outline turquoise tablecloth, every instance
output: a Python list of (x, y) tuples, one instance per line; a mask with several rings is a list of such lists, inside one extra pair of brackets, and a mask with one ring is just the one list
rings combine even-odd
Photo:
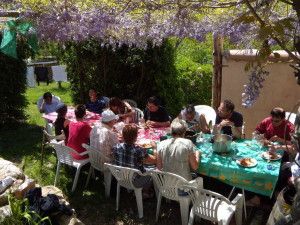
[[(198, 169), (199, 173), (211, 177), (218, 179), (230, 185), (260, 194), (271, 197), (275, 188), (277, 182), (280, 169), (281, 160), (273, 161), (269, 162), (261, 157), (261, 153), (268, 149), (260, 146), (252, 140), (239, 140), (233, 142), (232, 147), (233, 151), (229, 154), (225, 155), (220, 155), (212, 152), (212, 143), (206, 142), (197, 144), (197, 147), (202, 153), (201, 161)], [(236, 162), (237, 158), (248, 157), (255, 158), (258, 162), (256, 167), (250, 168), (246, 168), (239, 166)]]

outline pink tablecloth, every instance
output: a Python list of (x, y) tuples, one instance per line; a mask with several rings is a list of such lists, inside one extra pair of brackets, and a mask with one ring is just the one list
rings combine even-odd
[(137, 142), (139, 143), (143, 142), (158, 141), (160, 140), (160, 137), (165, 135), (170, 132), (170, 128), (166, 127), (162, 128), (155, 128), (143, 129), (139, 129), (138, 134)]
[[(93, 124), (99, 121), (101, 117), (100, 115), (92, 112), (87, 111), (87, 113), (84, 120), (86, 122), (91, 126), (95, 125)], [(57, 118), (57, 114), (56, 112), (52, 112), (54, 113), (44, 114), (42, 116), (43, 118), (53, 123), (56, 119)], [(76, 121), (74, 110), (74, 108), (72, 107), (68, 107), (68, 111), (66, 117), (68, 119), (71, 121)]]

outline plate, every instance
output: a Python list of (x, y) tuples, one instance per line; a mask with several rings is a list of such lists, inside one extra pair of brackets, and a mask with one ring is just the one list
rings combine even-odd
[(269, 153), (271, 152), (265, 151), (267, 152), (263, 152), (261, 155), (263, 159), (267, 160), (274, 161), (278, 160), (282, 158), (282, 155), (276, 153), (272, 154)]
[(246, 168), (255, 167), (257, 164), (257, 160), (253, 158), (242, 158), (238, 160), (236, 160), (236, 162), (237, 164), (243, 167), (248, 167)]

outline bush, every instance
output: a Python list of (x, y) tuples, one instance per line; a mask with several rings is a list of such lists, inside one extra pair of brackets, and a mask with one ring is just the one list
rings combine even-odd
[[(213, 72), (212, 63), (212, 40), (210, 36), (205, 43), (200, 43), (194, 40), (188, 39), (184, 39), (177, 48), (176, 55), (176, 63), (175, 65), (179, 75), (179, 79), (181, 87), (184, 93), (184, 100), (183, 98), (184, 105), (189, 104), (196, 104), (194, 105), (203, 104), (210, 105), (211, 103), (212, 76)], [(172, 40), (173, 45), (176, 45), (176, 39)]]
[[(18, 40), (17, 47), (18, 59), (10, 58), (12, 57), (7, 56), (0, 52), (0, 100), (1, 104), (0, 111), (0, 126), (3, 126), (5, 124), (10, 124), (14, 122), (18, 122), (25, 119), (25, 114), (24, 110), (27, 104), (25, 96), (26, 84), (26, 64), (24, 60), (29, 51), (25, 42), (25, 40), (20, 39), (22, 40)], [(0, 34), (0, 44), (3, 37)]]
[(175, 55), (174, 49), (168, 41), (164, 42), (162, 46), (158, 47), (153, 47), (149, 44), (148, 48), (145, 50), (138, 49), (133, 47), (123, 46), (114, 50), (110, 47), (101, 47), (100, 41), (91, 40), (81, 43), (67, 43), (65, 53), (61, 59), (66, 63), (67, 67), (68, 76), (70, 80), (74, 104), (88, 101), (88, 90), (92, 88), (96, 89), (100, 94), (108, 96), (117, 96), (123, 99), (128, 98), (134, 99), (138, 104), (140, 108), (144, 108), (147, 98), (153, 95), (159, 96), (166, 105), (168, 111), (173, 115), (177, 114), (182, 104), (183, 98), (183, 93), (180, 87), (177, 71), (174, 65)]

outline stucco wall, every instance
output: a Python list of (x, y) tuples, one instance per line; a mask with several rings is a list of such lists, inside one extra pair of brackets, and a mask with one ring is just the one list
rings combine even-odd
[(244, 115), (246, 137), (251, 138), (251, 134), (254, 130), (257, 124), (263, 119), (268, 116), (272, 108), (277, 106), (282, 107), (287, 111), (291, 111), (293, 107), (300, 98), (300, 86), (296, 82), (294, 75), (293, 70), (289, 65), (289, 63), (273, 63), (267, 66), (266, 65), (266, 70), (270, 72), (270, 73), (263, 85), (264, 85), (259, 98), (255, 104), (250, 108), (245, 108), (241, 105), (242, 101), (241, 95), (244, 89), (242, 86), (248, 82), (248, 76), (249, 72), (245, 72), (244, 68), (247, 62), (243, 61), (238, 61), (226, 58), (223, 61), (222, 92), (221, 99), (230, 99), (235, 103), (236, 111), (240, 112)]

